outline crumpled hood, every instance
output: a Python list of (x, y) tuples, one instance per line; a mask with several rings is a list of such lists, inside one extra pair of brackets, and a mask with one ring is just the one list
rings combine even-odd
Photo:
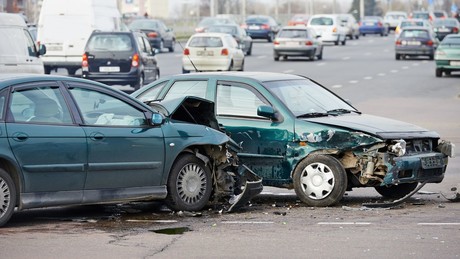
[(337, 126), (367, 133), (385, 139), (406, 138), (439, 138), (439, 136), (436, 132), (430, 131), (424, 128), (408, 123), (400, 121), (377, 116), (365, 114), (343, 114), (345, 115), (310, 118), (304, 119), (305, 121), (324, 124), (326, 125)]

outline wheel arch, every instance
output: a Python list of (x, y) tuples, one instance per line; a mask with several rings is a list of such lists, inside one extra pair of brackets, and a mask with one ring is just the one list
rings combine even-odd
[(0, 168), (6, 171), (11, 177), (16, 187), (16, 203), (19, 208), (21, 206), (20, 199), (20, 194), (23, 188), (22, 186), (23, 180), (20, 169), (19, 168), (15, 162), (14, 162), (9, 158), (4, 157), (0, 157)]

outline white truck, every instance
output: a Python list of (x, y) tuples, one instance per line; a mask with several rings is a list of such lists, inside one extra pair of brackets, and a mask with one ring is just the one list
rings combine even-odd
[(74, 75), (77, 70), (81, 68), (82, 57), (86, 42), (92, 31), (96, 30), (107, 31), (118, 31), (125, 30), (126, 26), (123, 24), (121, 15), (117, 6), (117, 0), (43, 0), (38, 23), (37, 34), (37, 41), (41, 44), (45, 44), (47, 48), (46, 54), (43, 58), (45, 73), (48, 74), (53, 70), (60, 68), (66, 68), (69, 75)]

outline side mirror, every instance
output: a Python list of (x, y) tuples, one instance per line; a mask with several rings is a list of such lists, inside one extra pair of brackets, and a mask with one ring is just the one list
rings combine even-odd
[(46, 54), (46, 46), (43, 44), (39, 46), (38, 56), (42, 56), (42, 55)]
[(257, 108), (257, 115), (260, 116), (268, 118), (272, 120), (277, 120), (276, 112), (273, 107), (269, 106), (262, 105)]
[(152, 114), (151, 123), (151, 125), (156, 126), (162, 125), (164, 122), (164, 118), (161, 114), (157, 113), (153, 113), (155, 114)]

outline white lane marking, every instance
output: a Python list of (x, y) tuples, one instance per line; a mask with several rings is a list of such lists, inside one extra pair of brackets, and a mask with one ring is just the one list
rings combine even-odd
[(443, 222), (445, 223), (440, 222), (438, 223), (419, 223), (416, 225), (425, 226), (440, 226), (451, 225), (456, 226), (460, 225), (460, 223), (456, 222)]
[(358, 80), (352, 80), (348, 82), (351, 84), (355, 84), (359, 82)]
[(320, 62), (322, 63), (318, 63), (317, 66), (323, 66), (327, 64), (324, 62)]
[(354, 42), (350, 44), (353, 46), (355, 46), (360, 45), (358, 43)]
[(370, 80), (374, 78), (372, 76), (368, 76), (363, 78), (365, 80)]
[(413, 66), (419, 66), (419, 63), (415, 63), (413, 64), (411, 65)]
[(290, 70), (286, 70), (282, 72), (284, 73), (292, 73), (295, 71), (291, 69)]
[(341, 88), (344, 86), (340, 85), (334, 85), (330, 87), (334, 88)]
[(386, 76), (386, 74), (384, 73), (379, 73), (378, 76)]
[(223, 224), (274, 224), (274, 222), (268, 221), (222, 221)]
[(403, 66), (402, 69), (409, 69), (409, 67), (407, 66)]
[(175, 54), (174, 57), (182, 57), (182, 54)]
[(425, 64), (429, 62), (427, 60), (423, 60), (423, 61), (421, 62)]
[(373, 54), (370, 52), (365, 53), (366, 56), (369, 56)]
[(389, 52), (391, 50), (387, 49), (384, 49), (384, 52)]
[(316, 224), (321, 225), (370, 225), (373, 223), (365, 222), (319, 222)]
[(372, 39), (367, 41), (369, 42), (367, 43), (373, 43), (375, 41)]
[(351, 59), (351, 57), (343, 57), (342, 60), (347, 60)]
[(397, 70), (392, 70), (389, 72), (394, 73), (400, 72)]
[(262, 56), (258, 56), (257, 59), (263, 59), (267, 57), (266, 55), (260, 55)]

